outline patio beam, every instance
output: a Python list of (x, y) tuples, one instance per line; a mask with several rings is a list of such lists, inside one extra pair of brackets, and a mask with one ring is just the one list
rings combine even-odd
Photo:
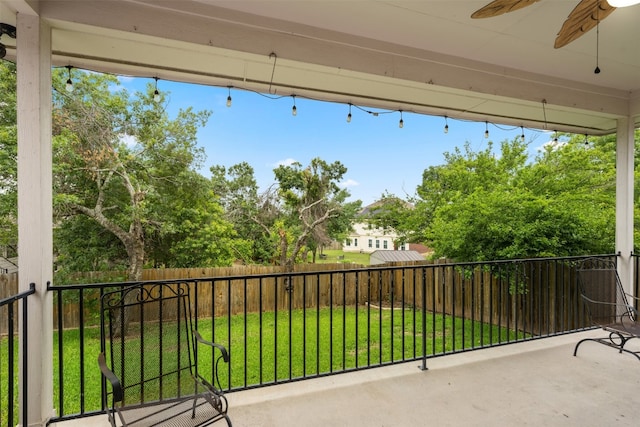
[[(47, 284), (52, 281), (53, 272), (52, 263), (52, 211), (51, 84), (51, 31), (49, 26), (35, 14), (17, 13), (17, 106), (18, 148), (18, 191), (19, 291), (27, 291), (31, 282), (36, 285), (36, 293), (28, 299), (29, 326), (25, 336), (21, 315), (20, 330), (20, 378), (28, 371), (26, 383), (21, 383), (19, 393), (21, 426), (44, 426), (53, 413), (52, 324), (52, 296), (47, 291)], [(28, 345), (28, 354), (22, 354), (24, 335)], [(27, 419), (25, 423), (23, 409), (27, 403)]]

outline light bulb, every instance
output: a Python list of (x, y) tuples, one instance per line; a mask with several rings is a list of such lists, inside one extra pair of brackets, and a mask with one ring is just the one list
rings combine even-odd
[(158, 82), (158, 77), (154, 77), (155, 83), (155, 88), (154, 92), (153, 99), (155, 102), (159, 102), (160, 100), (160, 96), (159, 92), (157, 88)]
[(68, 71), (68, 78), (66, 82), (65, 90), (70, 93), (74, 90), (73, 83), (71, 77), (71, 69), (74, 68), (70, 65), (67, 65), (66, 67)]
[(618, 8), (622, 7), (626, 7), (634, 5), (640, 3), (640, 0), (607, 0), (607, 2), (610, 6)]
[(230, 95), (227, 98), (226, 105), (227, 107), (231, 107), (232, 105), (232, 99)]
[(444, 128), (444, 133), (447, 134), (449, 130), (449, 127), (447, 123)]
[(488, 122), (485, 122), (485, 127), (484, 138), (488, 138), (489, 136), (488, 126)]
[(347, 123), (350, 123), (352, 118), (352, 114), (350, 112), (347, 116)]
[(297, 109), (295, 105), (292, 108), (292, 115), (295, 116), (297, 115)]
[(488, 138), (489, 136), (489, 131), (487, 130), (485, 130), (484, 134), (484, 138)]
[(400, 119), (399, 124), (399, 128), (403, 128), (404, 124), (403, 119)]

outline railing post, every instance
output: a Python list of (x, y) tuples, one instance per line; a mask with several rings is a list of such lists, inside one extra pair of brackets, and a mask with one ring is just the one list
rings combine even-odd
[(420, 369), (424, 371), (428, 370), (427, 363), (427, 347), (426, 343), (427, 339), (426, 322), (427, 324), (426, 311), (426, 291), (427, 293), (426, 284), (426, 268), (422, 266), (422, 307), (421, 311), (422, 317), (422, 324), (421, 328), (422, 338), (422, 361)]
[[(8, 312), (8, 326), (7, 330), (8, 334), (8, 355), (9, 355), (7, 363), (8, 367), (8, 383), (13, 385), (13, 379), (15, 378), (14, 365), (14, 312), (13, 303), (9, 303), (7, 306)], [(8, 411), (7, 421), (8, 419), (8, 425), (13, 425), (14, 415), (13, 411), (14, 393), (13, 387), (8, 387), (7, 407)]]
[[(28, 299), (26, 296), (22, 301), (22, 329), (21, 333), (25, 335), (28, 330)], [(24, 424), (22, 425), (28, 425), (28, 400), (24, 398), (21, 402), (21, 406), (22, 412), (21, 419)], [(28, 386), (29, 380), (27, 371), (23, 370), (21, 373), (21, 381), (23, 385), (22, 391), (24, 396), (28, 396)], [(22, 366), (27, 366), (28, 344), (29, 340), (22, 338)], [(35, 284), (31, 283), (30, 286), (30, 290), (35, 291)]]

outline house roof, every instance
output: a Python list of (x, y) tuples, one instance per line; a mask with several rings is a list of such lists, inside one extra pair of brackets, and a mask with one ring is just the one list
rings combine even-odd
[(364, 207), (358, 214), (359, 217), (367, 217), (372, 215), (383, 209), (384, 209), (385, 204), (390, 203), (395, 200), (403, 204), (408, 208), (413, 208), (412, 204), (399, 198), (395, 197), (392, 199), (384, 199), (378, 200)]
[(379, 260), (385, 262), (395, 262), (418, 261), (423, 261), (426, 259), (421, 254), (415, 251), (411, 250), (406, 251), (386, 250), (377, 250), (370, 254), (371, 259)]

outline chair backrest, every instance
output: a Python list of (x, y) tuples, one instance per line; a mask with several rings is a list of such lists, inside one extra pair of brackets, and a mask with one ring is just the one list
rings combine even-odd
[(578, 279), (581, 295), (585, 304), (592, 323), (598, 326), (616, 325), (636, 321), (633, 311), (630, 307), (616, 268), (615, 262), (609, 259), (599, 258), (590, 258), (581, 262), (577, 269)]
[(195, 390), (192, 375), (194, 363), (194, 349), (189, 291), (189, 287), (183, 283), (164, 284), (140, 284), (104, 294), (101, 299), (102, 350), (107, 358), (107, 364), (121, 382), (124, 392), (122, 404), (128, 406), (172, 399), (193, 394)]

